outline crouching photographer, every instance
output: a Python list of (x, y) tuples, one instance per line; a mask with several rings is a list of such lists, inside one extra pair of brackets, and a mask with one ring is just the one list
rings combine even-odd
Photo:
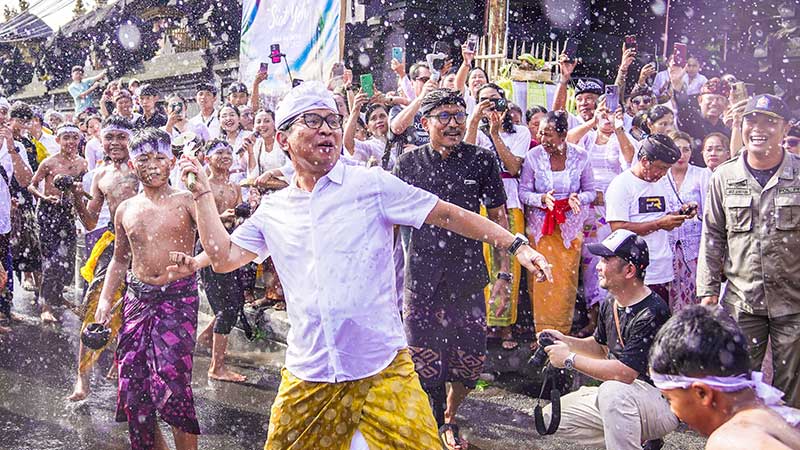
[[(634, 233), (620, 228), (602, 242), (587, 245), (591, 253), (602, 258), (597, 266), (600, 284), (611, 296), (601, 304), (595, 335), (585, 338), (570, 337), (554, 330), (541, 330), (540, 337), (548, 333), (555, 343), (544, 348), (552, 366), (578, 371), (602, 382), (599, 386), (585, 386), (561, 398), (561, 417), (556, 436), (584, 445), (617, 450), (659, 449), (663, 443), (662, 437), (676, 428), (678, 421), (667, 402), (653, 385), (648, 375), (648, 354), (657, 332), (670, 316), (666, 302), (644, 284), (645, 271), (649, 262), (649, 254), (646, 242)], [(545, 421), (550, 423), (551, 409), (549, 404), (543, 411)]]

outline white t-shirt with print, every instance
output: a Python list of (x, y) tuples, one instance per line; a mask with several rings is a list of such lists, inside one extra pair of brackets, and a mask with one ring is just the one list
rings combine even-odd
[[(606, 208), (606, 221), (610, 223), (616, 221), (639, 223), (654, 221), (664, 216), (673, 210), (674, 205), (669, 201), (673, 194), (665, 176), (656, 182), (648, 182), (637, 177), (630, 170), (626, 170), (612, 180), (607, 189), (605, 198)], [(673, 280), (673, 255), (669, 240), (669, 233), (665, 230), (659, 230), (643, 236), (648, 246), (650, 262), (646, 271), (645, 284), (649, 285), (666, 283)]]

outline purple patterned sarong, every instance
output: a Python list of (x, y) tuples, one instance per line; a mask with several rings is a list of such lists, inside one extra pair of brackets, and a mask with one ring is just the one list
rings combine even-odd
[(156, 286), (143, 283), (129, 272), (128, 285), (123, 304), (123, 319), (116, 356), (119, 367), (119, 380), (116, 421), (128, 422), (132, 450), (153, 448), (155, 438), (156, 412), (169, 424), (187, 433), (200, 434), (191, 387), (194, 348), (197, 322), (198, 302), (196, 279), (193, 275), (162, 286)]

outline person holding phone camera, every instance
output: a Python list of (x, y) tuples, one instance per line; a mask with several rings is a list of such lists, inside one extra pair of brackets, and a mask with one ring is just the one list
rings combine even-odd
[[(538, 335), (547, 333), (556, 342), (544, 348), (553, 367), (578, 371), (601, 382), (599, 386), (583, 386), (578, 390), (561, 397), (561, 421), (555, 436), (588, 446), (619, 450), (635, 450), (660, 448), (661, 438), (677, 428), (678, 420), (670, 410), (670, 405), (653, 385), (648, 369), (648, 356), (652, 342), (660, 328), (669, 319), (669, 310), (664, 300), (645, 285), (645, 275), (650, 262), (648, 245), (643, 238), (628, 230), (618, 229), (601, 242), (588, 244), (589, 251), (600, 258), (597, 268), (601, 287), (609, 292), (609, 297), (601, 303), (598, 318), (598, 325), (592, 336), (581, 338), (567, 336), (558, 330), (544, 329)], [(543, 409), (544, 421), (549, 424), (552, 411), (550, 404)]]
[[(531, 135), (527, 127), (513, 124), (504, 90), (495, 84), (487, 83), (476, 91), (478, 102), (477, 106), (469, 121), (465, 138), (465, 142), (491, 150), (496, 156), (507, 199), (506, 204), (509, 228), (512, 233), (525, 233), (524, 209), (519, 199), (519, 178), (523, 161), (530, 145)], [(484, 254), (491, 254), (489, 271), (490, 283), (492, 287), (500, 275), (496, 269), (499, 264), (499, 258), (508, 258), (511, 278), (509, 303), (500, 310), (501, 305), (491, 302), (491, 289), (485, 292), (487, 305), (487, 327), (499, 327), (499, 335), (504, 349), (512, 350), (519, 345), (513, 338), (511, 326), (516, 323), (522, 267), (502, 252), (493, 252), (491, 246), (484, 245)]]
[[(711, 177), (704, 214), (698, 266), (697, 293), (705, 305), (715, 305), (721, 303), (737, 322), (750, 342), (751, 369), (757, 370), (761, 367), (769, 340), (773, 353), (774, 385), (785, 393), (787, 403), (794, 407), (800, 406), (800, 339), (797, 331), (800, 326), (800, 250), (800, 157), (784, 151), (780, 144), (789, 128), (788, 119), (790, 112), (783, 100), (771, 95), (759, 95), (749, 99), (743, 115), (742, 134), (746, 148), (736, 157), (718, 166)], [(722, 290), (723, 278), (728, 281)]]
[(668, 299), (670, 286), (674, 278), (673, 271), (673, 256), (669, 242), (669, 231), (678, 227), (697, 212), (691, 211), (684, 205), (674, 205), (671, 201), (672, 191), (665, 176), (673, 164), (680, 159), (680, 151), (668, 136), (660, 134), (647, 136), (638, 152), (638, 160), (630, 169), (623, 172), (612, 180), (607, 189), (605, 197), (606, 209), (606, 219), (612, 230), (627, 229), (642, 236), (647, 243), (650, 251), (650, 267), (645, 280), (648, 287), (655, 291), (664, 299)]
[(673, 254), (673, 272), (674, 276), (667, 301), (673, 315), (690, 305), (699, 303), (696, 292), (697, 258), (699, 251), (702, 224), (701, 217), (705, 202), (706, 191), (711, 171), (689, 164), (692, 153), (692, 139), (688, 134), (674, 130), (669, 136), (680, 151), (680, 158), (670, 168), (665, 177), (670, 185), (672, 196), (670, 203), (680, 205), (687, 205), (680, 211), (687, 214), (692, 213), (696, 216), (687, 220), (680, 226), (669, 232), (669, 239)]
[(167, 97), (167, 122), (161, 129), (167, 132), (170, 136), (173, 139), (186, 132), (193, 132), (204, 142), (209, 139), (209, 131), (203, 123), (187, 119), (187, 101), (178, 93), (173, 93)]

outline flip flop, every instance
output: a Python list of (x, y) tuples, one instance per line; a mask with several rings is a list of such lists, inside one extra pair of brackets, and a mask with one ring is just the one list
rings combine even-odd
[(516, 340), (512, 339), (504, 339), (502, 342), (501, 346), (504, 350), (509, 351), (517, 349), (519, 346), (519, 344)]
[(452, 448), (447, 443), (446, 432), (451, 431), (453, 435), (453, 440), (456, 446), (460, 446), (462, 449), (467, 448), (464, 446), (469, 444), (466, 441), (462, 439), (459, 434), (459, 429), (458, 425), (449, 423), (444, 423), (438, 430), (439, 438), (444, 450), (448, 450)]

